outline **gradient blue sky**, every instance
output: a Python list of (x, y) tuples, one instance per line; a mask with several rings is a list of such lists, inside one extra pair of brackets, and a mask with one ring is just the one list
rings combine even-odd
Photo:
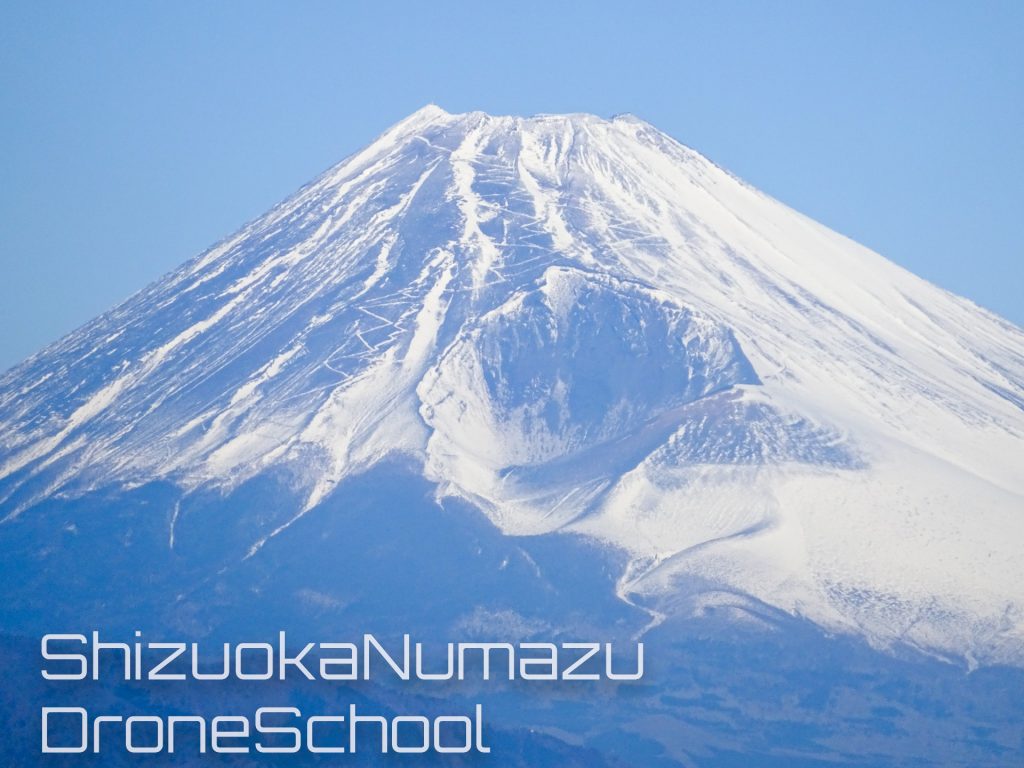
[(449, 111), (636, 113), (774, 196), (943, 286), (1024, 325), (1024, 215), (1024, 2), (716, 2), (518, 2), (514, 3), (450, 2), (14, 2), (0, 1), (0, 369), (5, 368), (114, 304), (249, 220), (416, 108), (433, 101)]

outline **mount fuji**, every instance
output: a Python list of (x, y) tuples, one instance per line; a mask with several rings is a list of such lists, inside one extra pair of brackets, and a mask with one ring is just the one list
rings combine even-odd
[[(15, 636), (70, 625), (182, 627), (211, 636), (250, 622), (337, 628), (368, 620), (395, 629), (412, 620), (441, 631), (549, 634), (581, 626), (672, 642), (701, 621), (696, 637), (810, 635), (876, 659), (962, 670), (1024, 667), (1024, 330), (942, 289), (761, 193), (637, 117), (453, 115), (428, 105), (232, 236), (0, 377), (0, 550), (5, 558), (0, 630)], [(647, 732), (675, 762), (687, 751)], [(991, 738), (1004, 746), (1021, 734), (1009, 727)]]

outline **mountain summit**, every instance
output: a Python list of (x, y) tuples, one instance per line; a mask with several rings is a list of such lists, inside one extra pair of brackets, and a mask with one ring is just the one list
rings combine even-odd
[[(479, 510), (508, 538), (572, 533), (620, 554), (612, 589), (657, 622), (718, 607), (746, 619), (765, 607), (885, 646), (902, 645), (978, 663), (1024, 660), (1024, 331), (969, 302), (940, 289), (768, 197), (636, 117), (453, 115), (431, 105), (415, 113), (242, 230), (0, 377), (0, 546), (24, 548), (27, 526), (49, 542), (32, 551), (40, 574), (23, 588), (43, 589), (65, 549), (56, 538), (88, 527), (126, 557), (144, 540), (146, 556), (202, 557), (202, 577), (266, 557), (298, 522), (316, 525), (333, 495), (386, 462), (404, 461), (442, 503), (457, 501)], [(230, 496), (269, 477), (282, 493), (270, 507), (231, 517), (200, 514), (190, 500)], [(110, 499), (143, 488), (162, 488), (159, 501), (128, 525), (114, 513), (52, 511), (90, 497)], [(281, 568), (304, 554), (273, 553)]]

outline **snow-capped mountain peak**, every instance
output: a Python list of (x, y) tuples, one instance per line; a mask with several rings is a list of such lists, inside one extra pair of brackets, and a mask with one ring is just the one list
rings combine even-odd
[[(201, 489), (228, 490), (269, 471), (286, 475), (300, 499), (284, 520), (251, 533), (250, 558), (340, 486), (388, 457), (405, 456), (445, 495), (470, 500), (507, 534), (583, 533), (629, 554), (619, 591), (657, 612), (692, 610), (726, 590), (882, 643), (901, 641), (935, 652), (1024, 660), (1024, 561), (1017, 555), (1024, 525), (1024, 331), (938, 288), (755, 190), (635, 116), (543, 115), (527, 118), (451, 113), (429, 104), (257, 220), (92, 322), (8, 372), (0, 380), (0, 512), (9, 525), (45, 499), (161, 480), (187, 495)], [(175, 513), (168, 521), (168, 546), (174, 546)]]

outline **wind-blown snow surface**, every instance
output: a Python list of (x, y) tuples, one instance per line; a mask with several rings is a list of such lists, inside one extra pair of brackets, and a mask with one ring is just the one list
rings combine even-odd
[[(268, 470), (288, 473), (301, 501), (275, 529), (252, 532), (249, 558), (348, 479), (399, 453), (413, 459), (441, 496), (459, 496), (479, 506), (507, 534), (576, 531), (623, 549), (631, 561), (619, 584), (620, 595), (660, 616), (697, 610), (737, 592), (835, 630), (983, 662), (1024, 660), (1024, 331), (962, 299), (945, 292), (771, 199), (635, 117), (451, 115), (427, 106), (254, 222), (118, 307), (6, 373), (0, 380), (0, 512), (8, 526), (48, 497), (81, 495), (93, 487), (167, 480), (187, 492), (219, 486), (226, 491)], [(176, 507), (167, 532), (167, 547), (175, 547)]]

